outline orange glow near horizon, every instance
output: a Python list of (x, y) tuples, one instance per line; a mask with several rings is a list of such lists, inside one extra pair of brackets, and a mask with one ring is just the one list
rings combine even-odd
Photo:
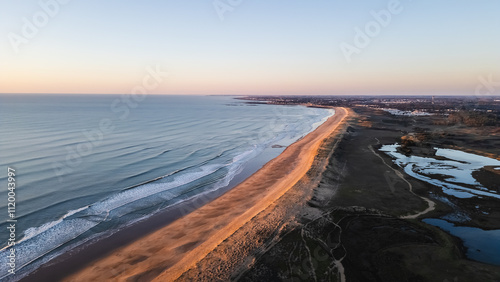
[[(270, 4), (264, 1), (240, 7), (225, 20), (221, 21), (211, 7), (174, 1), (158, 1), (147, 5), (125, 4), (112, 0), (100, 4), (100, 10), (85, 1), (78, 10), (70, 4), (28, 40), (14, 48), (9, 36), (23, 33), (23, 18), (31, 18), (33, 11), (39, 11), (36, 1), (1, 3), (5, 23), (0, 30), (7, 40), (0, 41), (0, 93), (61, 93), (116, 94), (127, 93), (142, 82), (147, 67), (158, 64), (172, 75), (156, 87), (148, 90), (150, 94), (204, 95), (209, 94), (264, 95), (419, 94), (435, 95), (450, 94), (473, 94), (477, 86), (479, 77), (493, 76), (494, 81), (500, 81), (499, 61), (500, 39), (492, 35), (491, 27), (500, 26), (500, 18), (497, 13), (500, 4), (493, 1), (479, 5), (456, 4), (451, 10), (447, 4), (431, 2), (405, 3), (401, 14), (395, 15), (392, 22), (375, 35), (348, 60), (342, 44), (356, 45), (357, 30), (373, 20), (369, 9), (381, 9), (387, 6), (386, 1), (372, 1), (363, 3), (327, 1), (313, 5), (300, 1), (291, 1), (286, 5)], [(91, 12), (93, 21), (87, 20)]]
[[(208, 95), (212, 94), (261, 95), (299, 95), (376, 94), (404, 94), (411, 93), (432, 94), (473, 93), (477, 83), (477, 78), (470, 74), (458, 73), (454, 74), (418, 73), (401, 74), (361, 72), (354, 74), (337, 72), (325, 73), (318, 75), (297, 72), (284, 74), (278, 73), (248, 73), (238, 76), (236, 72), (230, 73), (219, 73), (189, 72), (185, 71), (174, 73), (157, 88), (153, 90), (148, 94)], [(139, 73), (92, 71), (67, 72), (34, 70), (26, 73), (15, 69), (8, 73), (0, 73), (1, 93), (63, 93), (116, 94), (127, 93), (135, 86), (141, 83), (142, 78), (147, 72)]]

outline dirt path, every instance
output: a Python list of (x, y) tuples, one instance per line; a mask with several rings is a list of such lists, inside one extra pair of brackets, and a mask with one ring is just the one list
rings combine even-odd
[[(393, 171), (394, 171), (396, 175), (400, 178), (406, 183), (408, 184), (409, 190), (411, 193), (418, 197), (427, 202), (428, 206), (426, 209), (420, 212), (413, 214), (402, 216), (399, 218), (406, 219), (414, 219), (429, 212), (430, 212), (435, 209), (435, 202), (434, 202), (429, 199), (425, 197), (420, 196), (414, 193), (412, 184), (404, 178), (404, 177), (401, 172), (395, 169), (391, 166), (387, 164), (383, 158), (373, 150), (372, 146), (368, 146), (368, 147), (372, 153), (376, 156), (381, 159), (384, 164), (385, 165)], [(380, 144), (379, 140), (377, 139), (378, 144)]]
[(334, 258), (333, 263), (337, 269), (338, 271), (339, 277), (341, 282), (346, 282), (346, 279), (345, 270), (343, 266), (342, 262), (347, 256), (347, 251), (343, 245), (342, 246), (341, 236), (343, 231), (341, 227), (338, 223), (339, 223), (345, 218), (340, 219), (337, 224), (331, 220), (327, 219), (329, 218), (327, 217), (324, 218), (326, 219), (340, 230), (339, 233), (339, 239), (337, 245), (337, 247), (341, 245), (344, 251), (344, 255), (342, 258), (338, 259), (334, 256), (333, 252), (331, 252), (331, 256)]

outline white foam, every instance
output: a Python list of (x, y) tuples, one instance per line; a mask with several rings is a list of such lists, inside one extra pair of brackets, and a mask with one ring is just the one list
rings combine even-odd
[[(279, 134), (273, 135), (270, 139), (255, 145), (234, 155), (230, 163), (222, 164), (210, 164), (176, 173), (165, 178), (160, 182), (149, 183), (119, 192), (89, 206), (69, 211), (59, 219), (25, 230), (22, 240), (17, 243), (16, 248), (18, 254), (17, 266), (18, 270), (27, 265), (31, 264), (29, 270), (34, 266), (33, 261), (38, 260), (36, 264), (47, 261), (67, 249), (88, 240), (87, 234), (84, 238), (78, 238), (78, 242), (74, 239), (87, 232), (104, 221), (111, 220), (110, 215), (114, 218), (173, 199), (180, 196), (183, 192), (176, 188), (210, 175), (223, 168), (228, 168), (224, 177), (191, 198), (225, 187), (241, 172), (245, 164), (275, 142), (290, 134), (294, 136), (303, 133), (304, 129), (293, 126), (285, 128), (280, 128)], [(0, 273), (7, 273), (6, 256), (7, 251), (4, 247), (0, 252)], [(336, 112), (331, 108), (328, 116), (316, 115), (311, 121), (316, 121), (321, 117), (321, 121), (314, 123), (312, 130), (324, 122)], [(141, 220), (151, 215), (145, 215), (140, 218), (131, 218), (128, 223)], [(124, 226), (119, 226), (114, 230), (106, 230), (106, 233), (112, 233)], [(89, 238), (96, 238), (99, 234), (91, 234)], [(160, 197), (150, 197), (156, 194)], [(58, 251), (53, 251), (62, 246)]]
[[(38, 227), (33, 227), (26, 230), (24, 238), (16, 244), (17, 260), (17, 270), (25, 266), (69, 242), (96, 226), (100, 223), (108, 219), (109, 213), (115, 209), (158, 193), (160, 193), (187, 183), (197, 180), (214, 172), (225, 165), (207, 165), (195, 171), (177, 176), (170, 182), (164, 183), (152, 183), (143, 185), (127, 190), (121, 192), (95, 204), (74, 210), (68, 212), (58, 220), (46, 223)], [(0, 273), (7, 273), (7, 250), (5, 248), (0, 251)], [(67, 218), (81, 211), (86, 211), (81, 217), (71, 218)], [(123, 215), (126, 211), (119, 213), (114, 213), (115, 218)], [(171, 193), (171, 198), (179, 195), (175, 193)]]
[(327, 109), (328, 111), (328, 115), (323, 118), (319, 121), (313, 124), (312, 126), (312, 130), (309, 131), (311, 132), (313, 131), (321, 125), (329, 119), (327, 118), (329, 118), (335, 114), (335, 110), (333, 109)]
[[(149, 183), (130, 189), (121, 192), (110, 197), (89, 207), (89, 211), (95, 214), (99, 214), (108, 213), (120, 207), (145, 198), (155, 194), (161, 193), (180, 186), (194, 181), (213, 173), (225, 165), (205, 165), (197, 171), (176, 176), (174, 178), (171, 182), (161, 183)], [(175, 196), (173, 192), (171, 196)]]
[[(58, 220), (46, 223), (38, 227), (33, 227), (25, 230), (23, 239), (16, 244), (16, 251), (19, 257), (17, 261), (17, 268), (19, 269), (40, 258), (81, 235), (102, 222), (108, 219), (109, 213), (119, 208), (131, 203), (139, 201), (147, 197), (157, 194), (162, 194), (161, 201), (172, 199), (180, 195), (181, 191), (168, 193), (174, 188), (192, 182), (209, 175), (224, 167), (228, 167), (228, 173), (219, 181), (214, 186), (210, 191), (216, 190), (228, 185), (231, 180), (240, 172), (243, 166), (247, 161), (255, 156), (262, 148), (255, 147), (252, 149), (238, 154), (233, 157), (231, 162), (225, 165), (218, 164), (206, 165), (198, 169), (194, 169), (190, 172), (173, 177), (172, 181), (164, 183), (149, 183), (127, 190), (120, 192), (92, 205), (73, 210), (68, 212)], [(7, 256), (5, 248), (0, 251), (0, 270), (7, 274)], [(84, 217), (68, 218), (72, 215), (85, 210)], [(119, 212), (115, 212), (113, 216), (118, 217), (131, 211), (132, 210), (124, 210)], [(143, 203), (131, 208), (142, 208), (149, 203)]]
[(57, 220), (46, 223), (38, 227), (31, 227), (24, 231), (22, 239), (18, 242), (18, 244), (29, 239), (38, 235), (55, 226), (60, 223), (66, 218), (74, 214), (84, 210), (88, 208), (90, 206), (86, 206), (75, 210), (68, 211), (67, 213)]
[[(97, 225), (100, 221), (96, 222), (90, 220), (78, 218), (73, 218), (75, 219), (64, 220), (57, 224), (57, 228), (52, 227), (35, 236), (20, 243), (16, 244), (15, 248), (16, 252), (16, 268), (18, 270), (38, 259), (57, 248), (70, 241)], [(0, 253), (0, 273), (7, 273), (8, 266), (7, 263), (8, 259), (7, 254), (8, 250), (2, 250)]]

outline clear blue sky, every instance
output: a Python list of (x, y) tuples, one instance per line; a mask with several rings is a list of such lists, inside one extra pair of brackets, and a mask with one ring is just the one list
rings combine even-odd
[[(392, 15), (389, 23), (374, 33), (367, 46), (355, 46), (356, 27), (363, 30), (374, 18), (371, 12), (386, 9), (390, 1), (351, 1), (243, 0), (220, 18), (212, 1), (185, 1), (73, 0), (63, 5), (29, 38), (22, 35), (26, 25), (23, 17), (33, 24), (35, 16), (45, 12), (38, 1), (0, 0), (0, 93), (127, 93), (145, 77), (147, 66), (159, 65), (171, 75), (150, 93), (177, 94), (474, 94), (480, 75), (500, 82), (500, 1), (467, 1), (449, 0), (399, 1), (402, 12)], [(359, 52), (351, 54), (349, 61), (341, 48), (342, 44), (356, 47)]]

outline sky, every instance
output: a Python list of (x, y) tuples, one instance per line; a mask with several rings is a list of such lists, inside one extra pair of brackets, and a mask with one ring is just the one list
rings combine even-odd
[(142, 85), (152, 69), (168, 72), (169, 76), (149, 85), (147, 94), (166, 94), (303, 95), (403, 94), (420, 95), (473, 95), (479, 84), (489, 80), (490, 93), (500, 88), (500, 74), (500, 1), (426, 0), (416, 1), (406, 0), (312, 1), (298, 0), (195, 0), (190, 1), (158, 0), (39, 0), (0, 0), (0, 93), (84, 93), (93, 94), (128, 93)]

